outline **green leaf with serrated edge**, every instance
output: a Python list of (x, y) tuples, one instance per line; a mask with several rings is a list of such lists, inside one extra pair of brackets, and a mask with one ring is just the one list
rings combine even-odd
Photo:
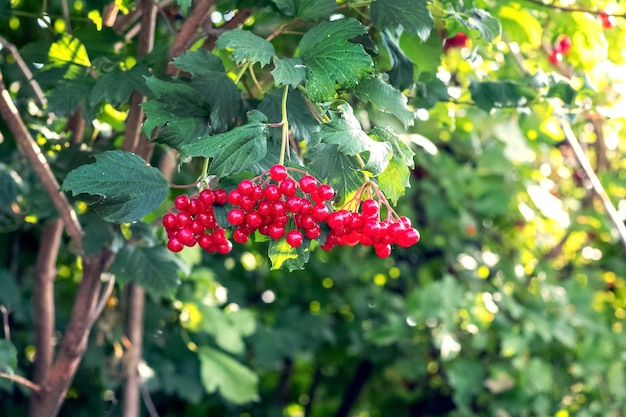
[(142, 286), (151, 297), (157, 300), (163, 297), (170, 298), (174, 296), (180, 282), (179, 275), (180, 266), (176, 256), (165, 248), (161, 246), (149, 247), (138, 247), (130, 245), (125, 245), (117, 254), (114, 262), (110, 268), (110, 272), (116, 276), (116, 280), (122, 284), (133, 283)]
[(177, 4), (179, 5), (181, 13), (185, 16), (188, 16), (188, 13), (190, 8), (192, 4), (192, 0), (177, 0)]
[(325, 143), (338, 145), (338, 151), (346, 155), (356, 155), (369, 152), (364, 169), (374, 176), (379, 174), (384, 171), (390, 158), (391, 150), (391, 146), (387, 143), (374, 141), (363, 131), (359, 122), (353, 114), (349, 105), (346, 104), (339, 107), (342, 112), (330, 112), (332, 122), (322, 125), (320, 131), (316, 134), (316, 138)]
[(0, 339), (0, 372), (12, 374), (17, 366), (17, 351), (14, 345), (9, 341), (5, 339)]
[(400, 91), (410, 88), (412, 86), (414, 78), (415, 65), (411, 59), (406, 56), (403, 50), (399, 47), (398, 40), (392, 35), (388, 29), (384, 29), (381, 33), (382, 42), (388, 53), (390, 62), (392, 66), (391, 70), (388, 71), (389, 79), (389, 83)]
[(343, 202), (346, 198), (357, 190), (363, 182), (363, 177), (359, 170), (361, 170), (355, 158), (339, 152), (337, 145), (330, 145), (323, 143), (319, 143), (306, 151), (305, 158), (311, 162), (306, 166), (317, 174), (316, 178), (331, 185), (337, 193), (339, 203)]
[(377, 178), (378, 186), (387, 198), (393, 205), (397, 204), (398, 199), (405, 193), (405, 189), (410, 186), (410, 170), (414, 165), (413, 157), (414, 153), (394, 132), (388, 129), (380, 128), (376, 128), (369, 132), (370, 136), (380, 141), (384, 141), (391, 144), (393, 154), (386, 169)]
[(192, 75), (191, 87), (210, 105), (211, 110), (210, 117), (212, 128), (217, 132), (222, 132), (228, 130), (236, 120), (242, 104), (241, 95), (233, 80), (229, 78), (220, 59), (208, 51), (201, 49), (194, 51), (189, 51), (173, 60), (174, 66)]
[(415, 98), (413, 101), (413, 105), (418, 108), (422, 108), (429, 109), (434, 107), (439, 101), (446, 101), (450, 99), (447, 87), (441, 80), (437, 78), (435, 74), (429, 73), (422, 73), (416, 84), (415, 94)]
[[(266, 155), (268, 131), (265, 117), (261, 112), (254, 110), (250, 112), (250, 123), (235, 128), (227, 132), (211, 136), (205, 136), (200, 140), (181, 146), (181, 158), (196, 157), (212, 158), (209, 173), (220, 177), (224, 177), (246, 171), (253, 164), (259, 161)], [(258, 121), (261, 116), (263, 121)]]
[(82, 77), (74, 79), (66, 79), (61, 81), (52, 89), (46, 94), (47, 98), (47, 105), (46, 109), (50, 112), (60, 116), (69, 115), (75, 113), (79, 106), (86, 101), (94, 86), (94, 80), (90, 78), (85, 78)]
[(337, 6), (336, 0), (272, 0), (283, 14), (292, 17), (312, 21), (326, 18), (332, 14)]
[(427, 0), (376, 0), (371, 5), (370, 11), (372, 21), (375, 27), (380, 30), (387, 28), (396, 29), (399, 25), (407, 32), (418, 35), (423, 42), (429, 37), (430, 33), (434, 26), (434, 19), (427, 6)]
[(146, 165), (142, 158), (129, 152), (121, 151), (108, 151), (95, 155), (96, 163), (82, 166), (69, 172), (62, 184), (60, 191), (69, 191), (76, 195), (81, 193), (99, 196), (99, 200), (90, 207), (105, 220), (120, 223), (137, 221), (158, 207), (165, 198), (169, 189), (169, 184), (167, 180), (158, 169)]
[(304, 241), (299, 247), (295, 248), (291, 247), (287, 242), (285, 238), (278, 240), (271, 240), (268, 251), (268, 256), (272, 262), (271, 270), (275, 270), (285, 268), (291, 271), (303, 269), (305, 264), (308, 262), (310, 253), (310, 240), (306, 239)]
[(468, 28), (478, 30), (480, 34), (486, 41), (491, 42), (495, 40), (501, 35), (502, 29), (499, 20), (491, 16), (488, 11), (481, 9), (472, 9), (461, 14), (459, 13), (454, 13), (453, 16), (457, 21)]
[(141, 105), (146, 115), (146, 119), (142, 128), (145, 134), (156, 142), (166, 144), (171, 147), (178, 149), (184, 144), (194, 142), (204, 135), (212, 133), (208, 105), (188, 83), (164, 81), (151, 77), (146, 79), (146, 84), (156, 96)]
[(479, 82), (471, 79), (469, 88), (472, 98), (478, 107), (486, 111), (496, 108), (520, 106), (528, 105), (530, 101), (536, 98), (537, 91), (534, 89), (513, 81), (485, 82)]
[[(287, 99), (287, 115), (289, 123), (294, 139), (299, 140), (307, 140), (320, 129), (320, 123), (316, 120), (307, 104), (306, 100), (300, 91), (296, 90), (290, 90)], [(281, 109), (281, 105), (283, 93), (283, 89), (273, 89), (264, 96), (263, 100), (259, 103), (258, 110), (265, 114), (270, 121), (278, 121), (282, 119)], [(281, 127), (271, 127), (270, 132), (273, 139), (281, 140)]]
[(216, 42), (216, 47), (221, 49), (232, 48), (233, 57), (238, 64), (248, 61), (255, 63), (259, 62), (262, 68), (269, 64), (272, 59), (276, 54), (274, 47), (270, 42), (258, 36), (247, 30), (239, 29), (225, 31)]
[(240, 354), (244, 352), (245, 346), (243, 338), (252, 334), (256, 328), (256, 321), (250, 310), (238, 310), (234, 312), (227, 312), (215, 306), (209, 306), (202, 304), (196, 304), (196, 307), (201, 315), (201, 320), (196, 321), (194, 325), (188, 326), (189, 330), (194, 331), (203, 331), (213, 336), (218, 346), (230, 353)]
[(141, 65), (137, 65), (127, 71), (123, 71), (119, 66), (98, 78), (89, 95), (89, 103), (93, 106), (105, 99), (107, 103), (113, 106), (119, 106), (128, 102), (132, 93), (135, 90), (147, 96), (150, 92), (146, 85), (145, 77), (149, 75), (149, 69), (145, 66)]
[(48, 53), (48, 58), (51, 63), (55, 65), (64, 65), (69, 63), (86, 67), (90, 67), (91, 63), (85, 47), (80, 40), (67, 34), (64, 34), (59, 40), (52, 44)]
[(349, 18), (320, 23), (308, 31), (303, 37), (300, 43), (300, 56), (306, 67), (307, 74), (306, 81), (307, 94), (313, 102), (327, 102), (333, 100), (336, 88), (347, 88), (354, 87), (361, 78), (371, 73), (373, 69), (373, 63), (371, 58), (365, 51), (362, 45), (349, 42), (352, 38), (366, 33), (366, 28), (355, 19)]
[(366, 102), (370, 102), (383, 112), (390, 113), (396, 116), (402, 122), (405, 127), (412, 126), (414, 123), (415, 114), (407, 106), (407, 97), (403, 94), (384, 81), (379, 77), (374, 77), (362, 81), (355, 90), (357, 97)]
[(274, 58), (273, 62), (275, 67), (271, 72), (272, 76), (274, 77), (274, 81), (277, 86), (285, 85), (289, 85), (295, 89), (306, 77), (306, 68), (301, 59), (297, 58), (288, 58), (282, 59), (278, 58)]
[(236, 404), (242, 404), (259, 400), (257, 387), (258, 381), (258, 376), (251, 370), (230, 356), (223, 353), (216, 349), (206, 346), (198, 348), (198, 355), (201, 364), (200, 371), (201, 380), (207, 392), (212, 393), (218, 391), (227, 400)]

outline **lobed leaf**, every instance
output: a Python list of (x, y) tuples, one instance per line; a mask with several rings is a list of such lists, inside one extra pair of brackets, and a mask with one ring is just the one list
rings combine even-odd
[(326, 18), (332, 14), (337, 6), (336, 0), (272, 0), (283, 14), (292, 17), (304, 20), (313, 21)]
[(339, 152), (337, 145), (332, 145), (323, 143), (319, 143), (306, 151), (305, 158), (311, 161), (307, 166), (316, 174), (316, 178), (333, 186), (338, 195), (337, 199), (339, 203), (343, 202), (346, 198), (356, 191), (363, 182), (363, 178), (360, 172), (360, 168), (355, 158)]
[(299, 247), (295, 248), (291, 247), (284, 238), (279, 240), (271, 240), (268, 251), (268, 255), (272, 263), (271, 270), (275, 270), (283, 268), (287, 268), (291, 273), (291, 271), (303, 269), (305, 264), (308, 262), (310, 253), (310, 240), (306, 239)]
[(207, 392), (212, 393), (219, 390), (220, 394), (226, 399), (236, 404), (242, 404), (258, 400), (258, 376), (250, 369), (231, 357), (212, 347), (204, 346), (197, 349), (201, 365), (200, 370), (201, 380)]
[(225, 31), (218, 39), (216, 43), (217, 48), (223, 49), (227, 48), (231, 48), (234, 59), (239, 64), (248, 61), (254, 63), (259, 62), (263, 68), (277, 55), (273, 45), (268, 41), (258, 36), (247, 30), (239, 29)]
[(391, 129), (376, 128), (369, 132), (370, 137), (391, 144), (392, 154), (387, 167), (377, 178), (379, 187), (390, 202), (395, 205), (400, 197), (404, 194), (407, 187), (410, 187), (410, 168), (414, 168), (414, 153)]
[(414, 123), (415, 114), (407, 106), (407, 97), (403, 94), (384, 81), (379, 77), (374, 77), (362, 81), (355, 91), (357, 97), (366, 102), (370, 102), (382, 111), (393, 114), (402, 122), (405, 127), (412, 126)]
[(142, 158), (132, 153), (118, 150), (104, 152), (95, 156), (96, 163), (81, 166), (68, 173), (59, 191), (71, 191), (74, 195), (85, 194), (99, 196), (98, 200), (91, 206), (105, 221), (121, 223), (137, 221), (158, 207), (165, 198), (169, 189), (169, 184), (158, 169), (146, 165)]
[(394, 29), (400, 26), (407, 32), (418, 35), (423, 42), (427, 40), (434, 26), (434, 20), (425, 0), (377, 0), (371, 3), (370, 11), (372, 22), (376, 28), (382, 31), (384, 29)]
[(537, 91), (534, 89), (513, 81), (485, 82), (479, 82), (471, 79), (469, 88), (472, 98), (478, 107), (489, 112), (492, 108), (496, 108), (527, 105), (531, 100), (536, 99)]
[(282, 59), (278, 58), (274, 58), (274, 62), (275, 68), (271, 71), (274, 81), (277, 86), (285, 85), (289, 85), (295, 89), (306, 77), (306, 67), (300, 58), (286, 58)]
[(405, 55), (404, 51), (400, 47), (396, 38), (390, 34), (389, 30), (386, 29), (381, 32), (381, 40), (389, 55), (389, 59), (392, 66), (391, 70), (388, 72), (390, 84), (399, 90), (404, 90), (409, 88), (413, 85), (415, 65), (411, 59)]

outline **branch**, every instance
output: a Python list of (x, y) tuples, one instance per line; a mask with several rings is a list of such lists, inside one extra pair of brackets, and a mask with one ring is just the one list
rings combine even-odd
[(556, 5), (552, 3), (547, 4), (540, 0), (523, 0), (543, 7), (567, 12), (582, 13), (587, 13), (595, 15), (599, 15), (604, 14), (608, 16), (612, 16), (617, 17), (626, 18), (626, 14), (615, 14), (607, 13), (602, 10), (591, 10), (571, 7), (565, 6)]
[(626, 227), (610, 199), (598, 177), (594, 171), (585, 153), (576, 136), (572, 130), (569, 124), (562, 115), (557, 115), (557, 119), (565, 135), (566, 139), (570, 145), (578, 162), (590, 180), (594, 193), (600, 198), (610, 219), (613, 223), (625, 249), (626, 249)]
[(18, 375), (3, 373), (5, 372), (0, 372), (0, 378), (2, 378), (7, 379), (25, 386), (36, 392), (40, 392), (40, 387), (36, 384), (25, 378)]
[(318, 386), (321, 381), (322, 377), (321, 369), (318, 366), (315, 372), (310, 386), (308, 392), (308, 401), (305, 407), (303, 414), (304, 417), (310, 417), (312, 412), (313, 402)]
[(2, 320), (5, 340), (9, 341), (11, 340), (11, 336), (9, 320), (9, 311), (4, 305), (0, 305), (0, 313), (2, 313)]
[(54, 278), (56, 274), (56, 265), (63, 229), (63, 223), (59, 218), (44, 226), (40, 241), (40, 247), (37, 255), (35, 281), (33, 297), (35, 314), (35, 334), (36, 358), (34, 364), (34, 382), (40, 385), (44, 382), (53, 361), (54, 350), (53, 339), (55, 328)]
[(141, 382), (140, 387), (142, 398), (147, 410), (150, 417), (159, 417), (158, 413), (150, 395), (148, 388), (145, 382)]
[(122, 417), (136, 417), (140, 415), (140, 399), (139, 392), (141, 381), (138, 370), (142, 355), (143, 335), (143, 327), (145, 296), (144, 289), (137, 285), (129, 285), (129, 294), (127, 326), (127, 334), (128, 338), (131, 343), (131, 348), (128, 353), (127, 366), (127, 379), (124, 388), (124, 400), (122, 406)]
[(211, 24), (209, 28), (204, 27), (202, 33), (198, 34), (193, 40), (197, 40), (204, 36), (209, 35), (202, 45), (202, 49), (213, 50), (218, 37), (225, 31), (236, 28), (243, 24), (252, 14), (252, 10), (244, 9), (239, 11), (228, 21), (218, 28), (213, 28), (213, 24), (210, 20), (206, 22)]
[(29, 83), (42, 107), (45, 107), (47, 103), (47, 100), (43, 91), (37, 81), (33, 77), (33, 75), (28, 66), (22, 57), (15, 45), (8, 41), (0, 35), (0, 44), (10, 52), (15, 59), (20, 69)]
[(372, 363), (364, 359), (359, 365), (354, 375), (350, 384), (346, 390), (342, 403), (337, 411), (334, 415), (334, 417), (348, 417), (352, 408), (357, 400), (365, 384), (372, 373), (374, 368)]
[(54, 175), (45, 157), (37, 144), (30, 134), (11, 98), (9, 93), (3, 81), (2, 75), (0, 72), (0, 114), (6, 122), (14, 137), (19, 147), (21, 147), (47, 192), (65, 225), (66, 230), (78, 252), (82, 254), (82, 243), (83, 231), (75, 211), (69, 202), (65, 194), (59, 192), (59, 184)]
[(102, 281), (107, 282), (107, 285), (104, 290), (94, 310), (92, 317), (91, 325), (92, 327), (95, 322), (100, 316), (107, 305), (107, 303), (113, 291), (115, 284), (115, 276), (111, 274), (107, 273), (103, 273), (101, 277)]
[[(183, 53), (192, 43), (194, 36), (202, 25), (203, 21), (209, 16), (213, 4), (212, 0), (200, 0), (189, 14), (189, 16), (181, 28), (172, 45), (169, 52), (169, 61)], [(169, 62), (167, 69), (167, 74), (174, 75), (179, 71)]]

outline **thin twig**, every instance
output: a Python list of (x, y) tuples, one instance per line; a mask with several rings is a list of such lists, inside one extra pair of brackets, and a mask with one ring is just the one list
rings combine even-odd
[(626, 14), (615, 14), (607, 13), (602, 10), (593, 10), (577, 8), (566, 6), (557, 5), (552, 3), (547, 4), (540, 0), (523, 0), (543, 7), (567, 12), (582, 13), (587, 13), (595, 15), (601, 15), (603, 14), (609, 16), (619, 17), (626, 18)]
[(82, 238), (84, 233), (81, 226), (76, 213), (65, 194), (58, 192), (60, 187), (44, 155), (25, 125), (6, 88), (0, 72), (0, 114), (7, 124), (13, 134), (14, 138), (18, 145), (24, 152), (35, 172), (41, 181), (48, 195), (51, 199), (65, 225), (68, 234), (71, 238), (74, 245), (78, 253), (82, 253)]
[(4, 305), (0, 305), (0, 311), (2, 314), (2, 320), (5, 340), (9, 341), (11, 340), (11, 336), (9, 320), (9, 316), (10, 312), (9, 311)]
[(63, 17), (65, 24), (65, 32), (69, 34), (72, 34), (72, 29), (71, 25), (69, 9), (67, 0), (63, 0), (61, 1), (62, 7), (62, 11)]
[(147, 385), (142, 381), (140, 384), (140, 389), (142, 398), (147, 411), (150, 417), (160, 417), (157, 411), (154, 403), (150, 395)]
[(557, 114), (557, 119), (565, 135), (565, 137), (573, 151), (578, 162), (588, 177), (595, 193), (601, 200), (610, 219), (612, 221), (625, 249), (626, 249), (626, 227), (622, 218), (621, 219), (611, 200), (593, 169), (578, 139), (572, 130), (570, 124), (564, 119), (563, 115)]
[(44, 93), (39, 84), (33, 77), (33, 75), (30, 69), (22, 57), (15, 45), (8, 41), (0, 35), (0, 44), (5, 48), (11, 53), (20, 69), (29, 83), (42, 107), (45, 107), (47, 103), (47, 100)]
[(107, 304), (108, 301), (113, 291), (115, 284), (115, 275), (107, 273), (102, 273), (101, 279), (106, 276), (108, 279), (106, 280), (107, 284), (103, 291), (101, 296), (93, 312), (92, 319), (92, 325), (99, 318)]
[(4, 378), (25, 386), (36, 392), (40, 392), (40, 386), (25, 378), (21, 376), (13, 374), (9, 374), (2, 372), (0, 372), (0, 378)]

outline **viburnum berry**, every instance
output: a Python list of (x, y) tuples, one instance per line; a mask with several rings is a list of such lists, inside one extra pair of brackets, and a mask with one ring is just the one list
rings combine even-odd
[(303, 235), (300, 231), (296, 230), (290, 230), (286, 235), (286, 240), (289, 245), (294, 248), (298, 247), (302, 244), (304, 239)]
[(233, 225), (239, 225), (243, 223), (245, 219), (245, 214), (243, 210), (239, 209), (232, 209), (234, 210), (229, 211), (227, 217), (229, 223)]
[(317, 181), (314, 177), (309, 175), (306, 175), (300, 179), (299, 184), (302, 191), (306, 193), (310, 193), (315, 190), (316, 190), (317, 186)]
[(180, 195), (175, 198), (174, 203), (174, 204), (177, 209), (182, 211), (187, 209), (189, 205), (189, 200), (188, 196), (184, 195)]
[(184, 246), (177, 238), (170, 238), (167, 244), (167, 248), (172, 252), (179, 252), (183, 250)]
[(282, 165), (277, 164), (277, 165), (272, 166), (272, 167), (269, 172), (271, 177), (274, 181), (278, 182), (282, 181), (286, 179), (288, 175), (287, 169)]
[(556, 65), (561, 62), (562, 62), (563, 58), (563, 57), (562, 53), (558, 52), (555, 50), (554, 50), (550, 52), (548, 57), (550, 62), (554, 65)]
[(611, 29), (616, 26), (614, 25), (616, 24), (615, 17), (603, 11), (601, 11), (598, 15), (601, 20), (604, 29)]
[(560, 34), (557, 38), (554, 45), (554, 50), (558, 53), (564, 54), (565, 55), (569, 55), (571, 51), (572, 44), (572, 40), (571, 39), (568, 35), (564, 34)]

